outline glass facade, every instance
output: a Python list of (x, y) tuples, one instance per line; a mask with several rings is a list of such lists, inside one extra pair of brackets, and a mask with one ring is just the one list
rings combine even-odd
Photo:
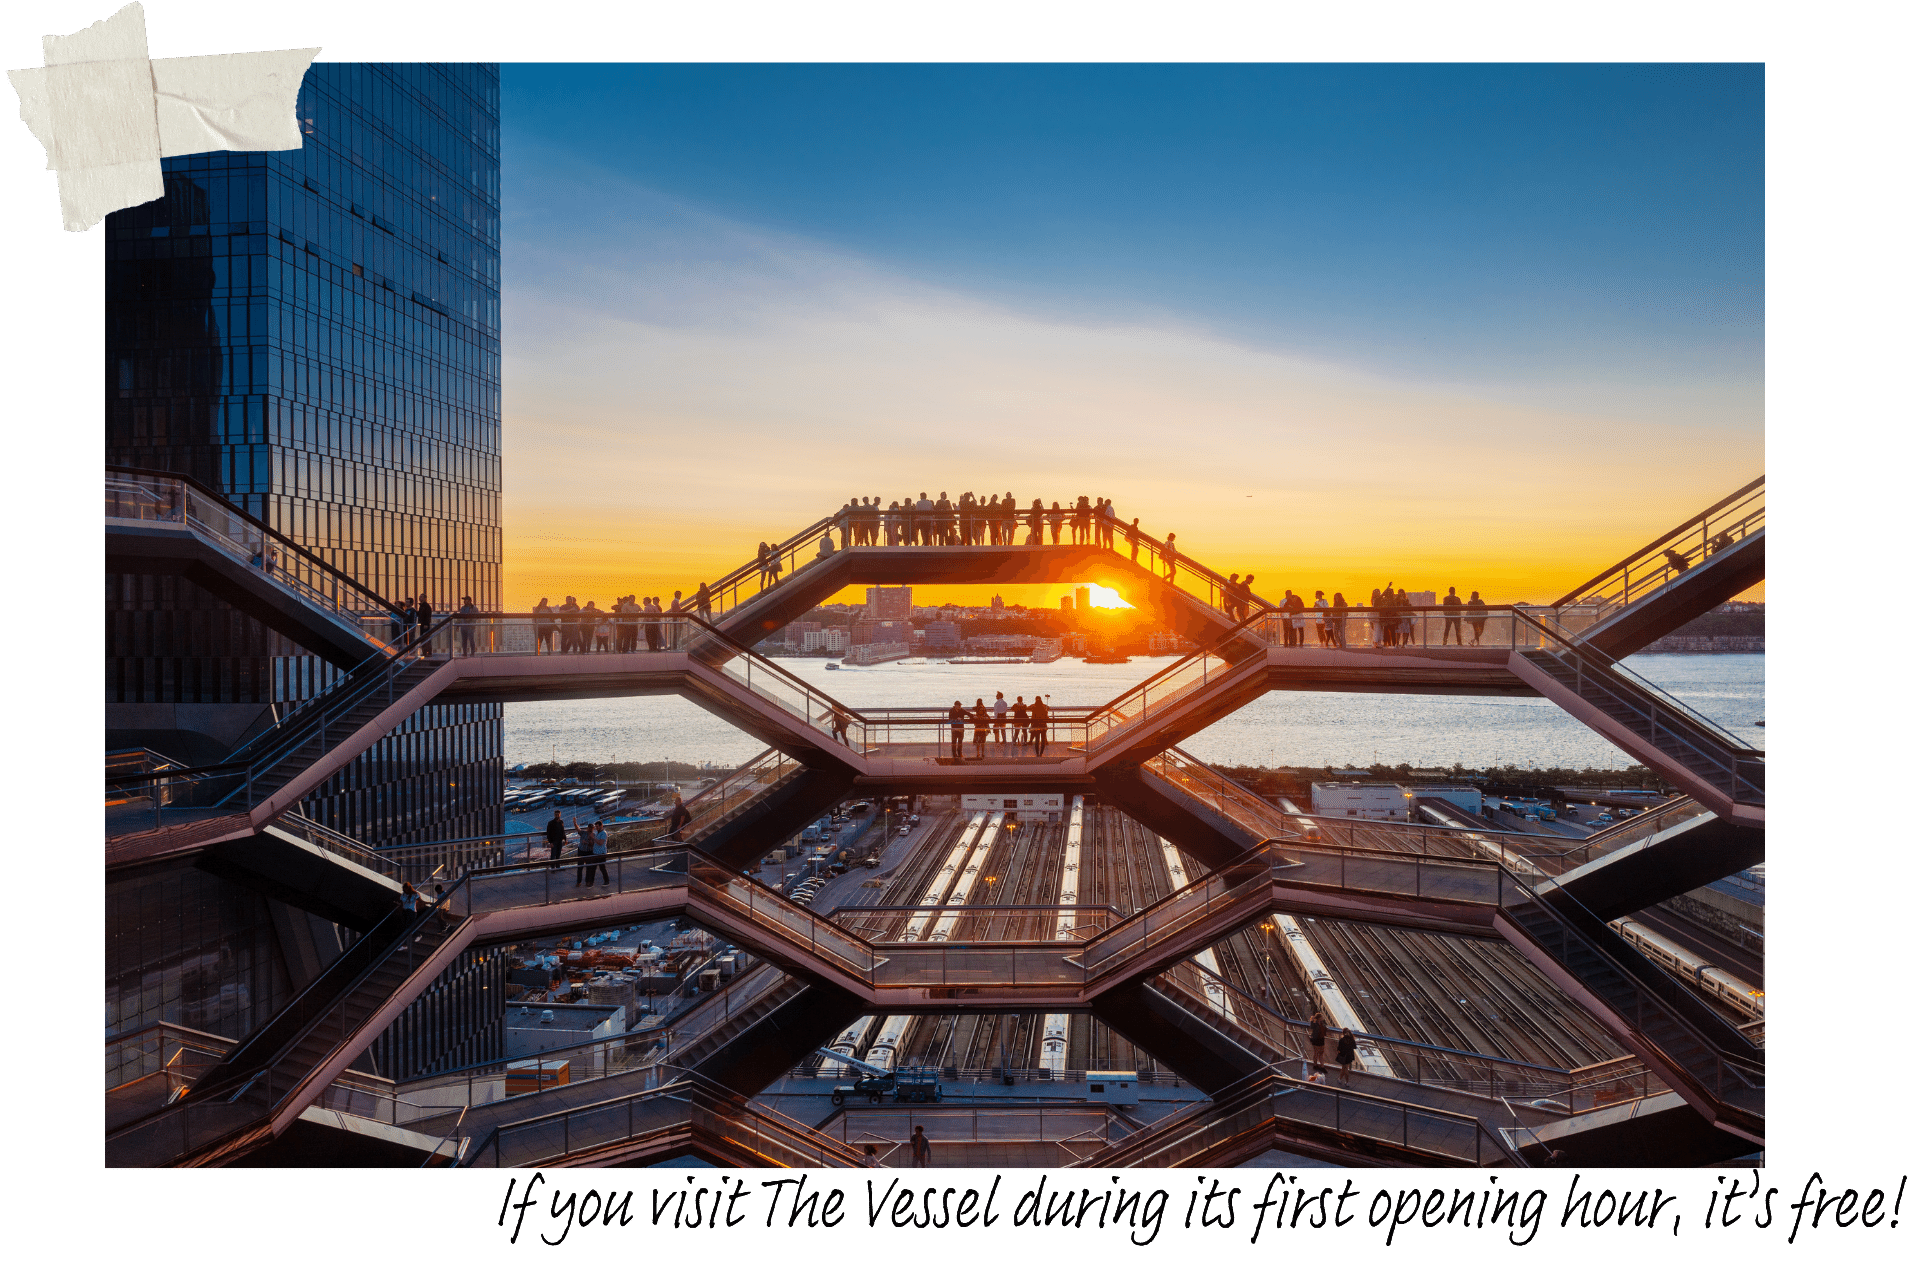
[[(498, 67), (491, 65), (314, 64), (296, 104), (304, 138), (300, 151), (188, 155), (164, 160), (165, 196), (107, 218), (105, 346), (106, 465), (185, 473), (389, 600), (425, 597), (444, 611), (469, 595), (483, 610), (500, 607), (501, 523)], [(330, 665), (182, 578), (164, 574), (107, 574), (106, 693), (110, 745), (194, 746), (199, 764), (333, 679)], [(241, 1039), (287, 1002), (295, 985), (267, 898), (192, 868), (173, 867), (109, 886), (106, 1001), (109, 1034), (165, 1019)], [(503, 735), (499, 704), (426, 708), (307, 799), (306, 816), (376, 846), (496, 833), (503, 827)], [(412, 1074), (499, 1055), (505, 964), (496, 948), (465, 955), (379, 1039), (374, 1056), (385, 1071)]]
[[(164, 160), (166, 196), (107, 219), (106, 463), (189, 474), (390, 600), (424, 595), (444, 610), (470, 595), (483, 610), (501, 605), (498, 70), (493, 64), (314, 64), (297, 99), (304, 143), (300, 151), (202, 154)], [(108, 575), (106, 701), (114, 703), (291, 705), (334, 676), (327, 664), (184, 580), (165, 576)], [(313, 796), (307, 815), (372, 844), (407, 843), (498, 831), (503, 744), (499, 706), (428, 708)]]
[(188, 868), (163, 870), (108, 884), (106, 919), (106, 1031), (109, 1036), (165, 1021), (240, 1040), (286, 1003), (292, 987), (264, 897), (200, 871)]

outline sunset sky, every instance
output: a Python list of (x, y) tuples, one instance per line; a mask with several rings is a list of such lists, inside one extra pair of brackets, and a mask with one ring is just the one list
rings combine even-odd
[[(1254, 571), (1271, 590), (1476, 589), (1493, 601), (1548, 600), (1763, 471), (1763, 73), (1756, 67), (508, 66), (503, 69), (506, 607), (523, 611), (540, 596), (689, 592), (857, 495), (1012, 490), (1022, 505), (1095, 493), (1220, 571)], [(920, 601), (1057, 603), (1057, 588), (922, 588)]]

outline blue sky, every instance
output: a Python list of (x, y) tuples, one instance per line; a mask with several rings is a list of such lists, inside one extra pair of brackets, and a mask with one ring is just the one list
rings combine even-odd
[[(1193, 66), (507, 66), (502, 71), (507, 597), (685, 587), (856, 496), (933, 490), (1105, 495), (1197, 554), (1269, 573), (1314, 573), (1329, 591), (1384, 577), (1465, 581), (1496, 599), (1550, 598), (1764, 470), (1762, 73), (1757, 67)], [(630, 580), (639, 547), (658, 584)]]
[(502, 73), (506, 200), (564, 156), (589, 162), (721, 215), (814, 240), (935, 282), (1060, 315), (1124, 320), (1168, 312), (1232, 338), (1407, 376), (1506, 385), (1622, 379), (1757, 383), (1761, 364), (1763, 73), (1758, 66), (507, 66)]

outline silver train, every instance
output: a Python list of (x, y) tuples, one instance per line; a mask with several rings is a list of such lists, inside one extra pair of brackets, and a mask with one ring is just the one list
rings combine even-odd
[(1723, 969), (1713, 965), (1674, 941), (1634, 922), (1622, 919), (1611, 922), (1610, 927), (1619, 933), (1657, 964), (1755, 1019), (1765, 1018), (1764, 992), (1752, 988), (1749, 984)]

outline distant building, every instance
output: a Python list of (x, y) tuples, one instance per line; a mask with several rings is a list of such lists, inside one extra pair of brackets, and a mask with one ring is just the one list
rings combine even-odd
[(929, 624), (925, 631), (925, 641), (927, 649), (941, 651), (956, 651), (962, 648), (963, 640), (958, 623), (951, 621), (936, 621)]
[(1060, 608), (1062, 612), (1071, 612), (1075, 610), (1075, 598), (1071, 595), (1061, 597)]
[(1312, 804), (1315, 815), (1334, 817), (1349, 817), (1372, 820), (1405, 822), (1409, 820), (1414, 796), (1409, 789), (1390, 783), (1316, 783), (1312, 784)]
[(1084, 611), (1092, 608), (1090, 587), (1081, 586), (1076, 588), (1074, 595), (1075, 607), (1079, 610)]
[(866, 618), (878, 620), (899, 620), (911, 617), (913, 588), (909, 586), (892, 586), (888, 587), (870, 587), (867, 591)]
[(864, 618), (853, 624), (848, 641), (853, 646), (864, 646), (878, 644), (906, 644), (910, 642), (910, 626), (903, 620), (879, 620)]
[(1163, 653), (1186, 652), (1197, 647), (1191, 640), (1184, 636), (1173, 632), (1163, 631), (1150, 634), (1147, 640), (1147, 649), (1150, 654)]
[[(516, 1058), (560, 1050), (588, 1041), (619, 1035), (628, 1030), (627, 1009), (619, 1005), (575, 1003), (562, 1004), (507, 1002), (503, 1031), (503, 1057)], [(604, 1045), (594, 1051), (594, 1066), (603, 1067)]]

